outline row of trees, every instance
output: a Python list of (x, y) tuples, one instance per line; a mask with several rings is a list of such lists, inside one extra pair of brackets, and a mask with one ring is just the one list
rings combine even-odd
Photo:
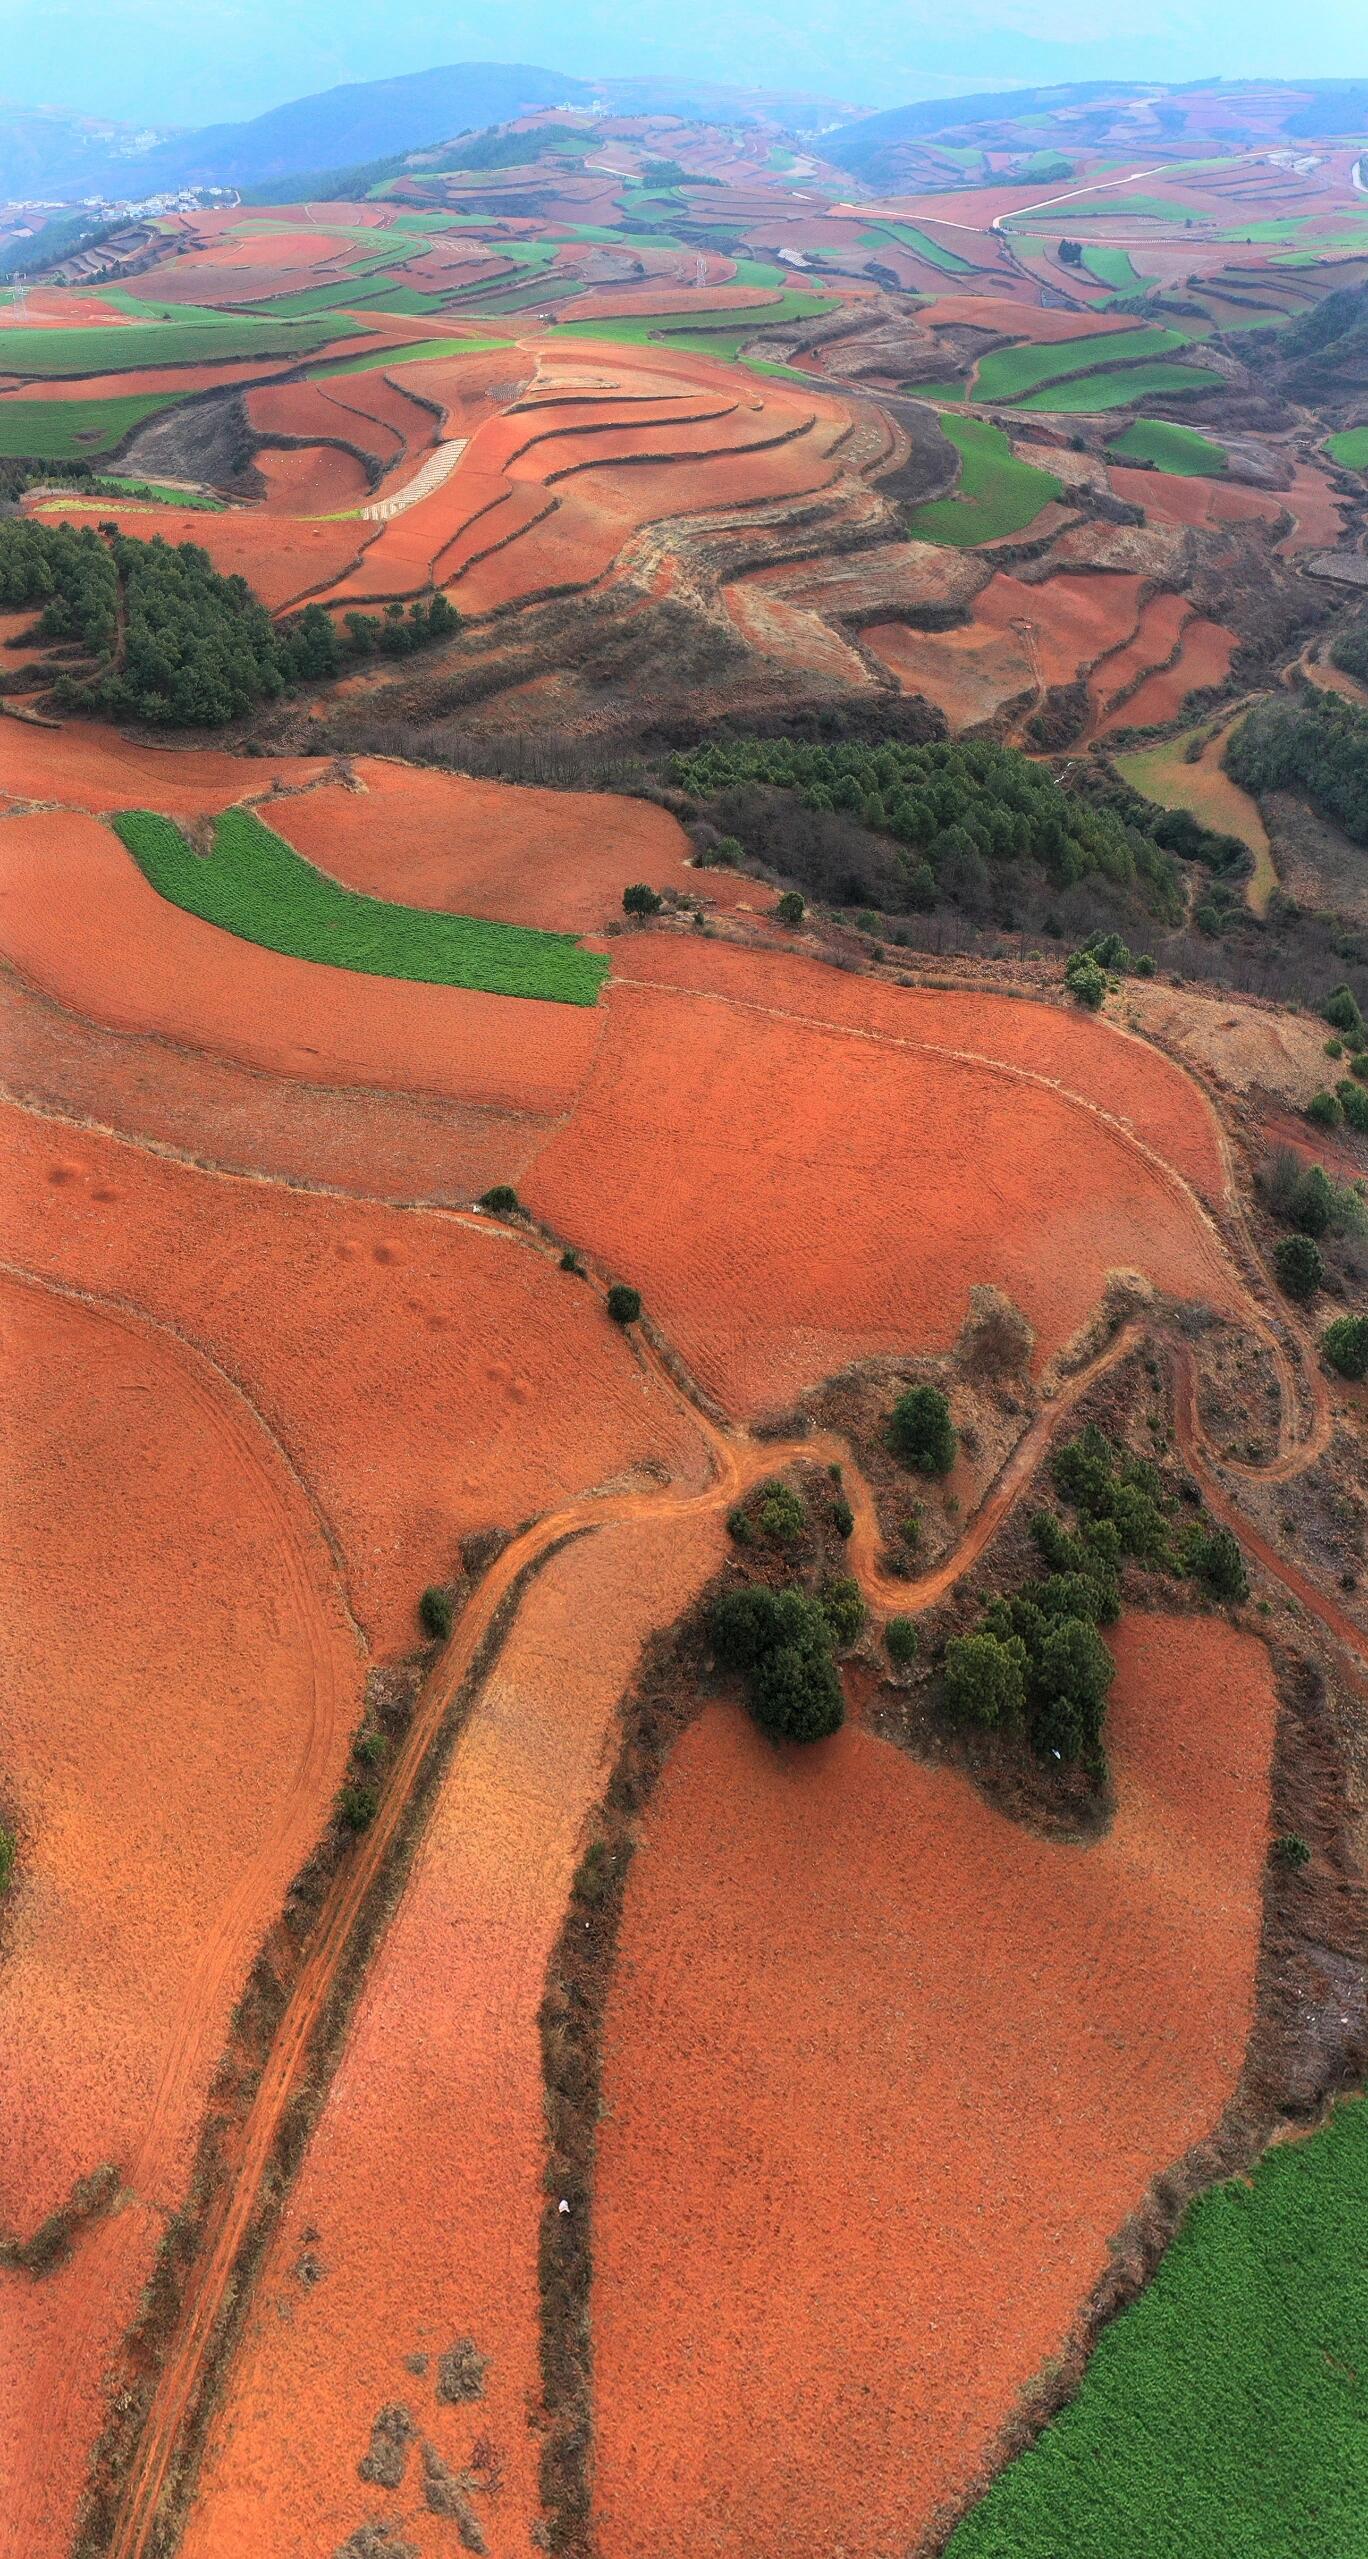
[(53, 689), (61, 704), (169, 726), (220, 726), (302, 683), (324, 681), (350, 662), (376, 652), (398, 655), (451, 633), (460, 620), (443, 595), (389, 607), (384, 616), (348, 615), (343, 633), (318, 604), (277, 624), (243, 578), (220, 576), (200, 545), (138, 540), (109, 525), (77, 528), (19, 519), (0, 524), (0, 606), (38, 608), (37, 639), (70, 646), (91, 663), (63, 671)]
[(1150, 836), (1111, 809), (1061, 788), (1045, 767), (1016, 751), (985, 740), (824, 743), (755, 737), (715, 739), (671, 759), (671, 780), (704, 803), (757, 786), (792, 792), (807, 811), (847, 818), (902, 847), (906, 906), (933, 903), (938, 879), (958, 862), (978, 861), (992, 870), (1035, 864), (1060, 890), (1092, 876), (1143, 894), (1157, 912), (1177, 912), (1175, 867)]

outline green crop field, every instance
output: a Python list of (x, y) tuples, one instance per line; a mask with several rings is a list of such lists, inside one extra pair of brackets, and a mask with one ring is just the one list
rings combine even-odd
[(1158, 359), (1185, 347), (1186, 337), (1174, 330), (1143, 325), (1133, 329), (1090, 333), (1044, 345), (1023, 344), (990, 352), (980, 360), (974, 379), (974, 400), (1015, 404), (1047, 385), (1124, 362)]
[(172, 904), (246, 941), (287, 955), (371, 975), (587, 1006), (594, 1004), (609, 961), (583, 950), (574, 937), (387, 902), (345, 889), (307, 862), (248, 810), (233, 807), (216, 820), (213, 855), (203, 859), (168, 818), (138, 809), (117, 814), (112, 825), (152, 886)]
[(1193, 429), (1167, 420), (1145, 419), (1136, 421), (1109, 445), (1109, 453), (1125, 461), (1150, 462), (1166, 473), (1181, 476), (1220, 476), (1226, 471), (1226, 455), (1221, 447)]
[(1368, 426), (1360, 426), (1331, 435), (1327, 440), (1326, 449), (1333, 460), (1347, 468), (1368, 472)]
[(915, 253), (931, 264), (948, 273), (967, 273), (973, 270), (973, 262), (946, 245), (941, 243), (918, 226), (890, 221), (861, 236), (859, 245), (871, 254), (876, 254), (883, 242), (888, 240)]
[(503, 337), (472, 336), (459, 338), (437, 338), (408, 342), (392, 348), (373, 350), (358, 356), (345, 356), (306, 367), (306, 379), (331, 379), (371, 370), (392, 369), (410, 363), (484, 352), (511, 343)]
[(1082, 265), (1088, 273), (1117, 292), (1130, 295), (1143, 289), (1146, 281), (1137, 271), (1128, 252), (1124, 249), (1101, 246), (1084, 246)]
[(777, 302), (746, 312), (707, 309), (706, 287), (699, 292), (699, 314), (677, 313), (561, 321), (556, 336), (635, 344), (667, 343), (684, 351), (711, 355), (734, 362), (744, 340), (773, 327), (814, 317), (833, 308), (827, 297), (787, 291)]
[(134, 395), (89, 401), (0, 397), (0, 457), (55, 461), (94, 457), (110, 451), (148, 417), (174, 404), (173, 395)]
[(1060, 483), (1050, 473), (1016, 458), (1003, 431), (987, 421), (950, 415), (943, 420), (944, 433), (962, 455), (962, 470), (957, 494), (916, 507), (908, 518), (908, 533), (916, 540), (967, 547), (1026, 529), (1049, 501), (1063, 495)]
[(29, 378), (71, 378), (147, 368), (221, 362), (238, 358), (303, 356), (340, 335), (355, 334), (355, 324), (339, 317), (300, 322), (224, 315), (180, 321), (133, 323), (105, 328), (94, 326), (0, 329), (0, 371)]
[(1356, 2559), (1368, 2542), (1368, 2101), (1345, 2102), (1322, 2131), (1268, 2151), (1251, 2182), (1229, 2182), (1196, 2200), (1146, 2292), (1102, 2333), (1078, 2394), (1030, 2449), (1009, 2466), (952, 2537), (946, 2559), (1253, 2559)]
[(1048, 413), (1090, 413), (1129, 406), (1145, 396), (1177, 397), (1220, 385), (1224, 377), (1209, 369), (1162, 363), (1151, 363), (1089, 374), (1073, 381), (1047, 387), (1014, 404), (1024, 410)]

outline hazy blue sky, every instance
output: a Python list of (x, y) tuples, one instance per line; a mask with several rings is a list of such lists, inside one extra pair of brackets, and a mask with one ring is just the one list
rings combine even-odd
[(1207, 76), (1368, 77), (1368, 0), (1066, 0), (841, 0), (640, 0), (632, 7), (615, 0), (413, 0), (0, 0), (0, 92), (15, 102), (56, 104), (124, 119), (201, 124), (249, 114), (317, 88), (468, 59), (529, 62), (583, 76), (647, 73), (802, 88), (875, 106), (1031, 80), (1110, 78), (1189, 80)]

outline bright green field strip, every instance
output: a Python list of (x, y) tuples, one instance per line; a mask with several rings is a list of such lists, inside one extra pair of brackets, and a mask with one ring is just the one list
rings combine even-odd
[(174, 404), (172, 395), (142, 395), (91, 401), (0, 398), (0, 458), (24, 457), (39, 460), (64, 460), (94, 457), (113, 448), (146, 418)]
[[(1066, 210), (1070, 230), (1076, 222), (1098, 219), (1115, 220), (1131, 216), (1173, 223), (1195, 222), (1200, 218), (1194, 215), (1191, 207), (1172, 200), (1125, 191), (1111, 196), (1080, 197), (1069, 201)], [(1004, 215), (1003, 228), (1010, 228), (1018, 219), (1029, 218), (1031, 208), (1027, 208), (1019, 215)]]
[(39, 501), (37, 511), (48, 509), (65, 514), (80, 512), (107, 513), (112, 501), (124, 511), (139, 506), (153, 508), (164, 504), (192, 512), (225, 512), (226, 508), (222, 500), (205, 493), (137, 480), (122, 481), (113, 476), (99, 484), (95, 495), (84, 495), (79, 488), (61, 496)]
[(264, 356), (304, 354), (340, 335), (355, 333), (354, 325), (343, 319), (301, 323), (223, 317), (211, 322), (133, 324), (118, 327), (28, 328), (0, 330), (0, 372), (51, 379)]
[(669, 343), (683, 349), (722, 356), (724, 360), (734, 360), (743, 340), (773, 327), (814, 317), (833, 308), (827, 297), (787, 292), (780, 301), (751, 312), (716, 313), (708, 324), (706, 301), (697, 321), (688, 314), (662, 314), (560, 322), (557, 337), (583, 338), (632, 344)]
[(1146, 280), (1139, 274), (1126, 250), (1101, 246), (1086, 246), (1083, 253), (1083, 266), (1094, 278), (1116, 291), (1130, 293), (1141, 290)]
[(1348, 468), (1368, 471), (1368, 424), (1336, 433), (1327, 438), (1326, 450), (1336, 462)]
[(1268, 2151), (1251, 2182), (1224, 2184), (1196, 2201), (1146, 2291), (1102, 2333), (1077, 2395), (1029, 2450), (1009, 2466), (951, 2539), (946, 2559), (1253, 2559), (1362, 2559), (1368, 2532), (1368, 2102), (1345, 2102), (1322, 2131)]
[(580, 948), (575, 938), (451, 913), (396, 905), (345, 889), (308, 863), (249, 811), (234, 807), (217, 818), (212, 855), (198, 855), (168, 818), (144, 811), (126, 811), (113, 818), (114, 828), (152, 886), (170, 903), (248, 942), (290, 956), (370, 975), (586, 1006), (594, 1004), (609, 962)]
[(1023, 344), (990, 352), (980, 360), (974, 379), (973, 398), (982, 401), (1014, 402), (1068, 376), (1077, 376), (1128, 360), (1158, 359), (1182, 348), (1187, 340), (1176, 330), (1143, 326), (1131, 330), (1086, 334), (1045, 345)]
[(1179, 397), (1220, 385), (1224, 377), (1206, 368), (1184, 367), (1171, 363), (1138, 364), (1111, 372), (1098, 372), (1071, 382), (1048, 387), (1015, 404), (1025, 411), (1052, 413), (1092, 413), (1129, 406), (1145, 396)]
[(963, 273), (972, 272), (972, 262), (940, 243), (916, 226), (899, 223), (887, 223), (861, 235), (857, 245), (874, 255), (887, 240), (920, 256), (929, 263), (946, 272)]
[(943, 422), (944, 433), (961, 453), (962, 465), (958, 494), (917, 507), (908, 517), (908, 531), (913, 539), (965, 548), (1024, 530), (1050, 501), (1063, 495), (1060, 483), (1051, 474), (1016, 458), (1003, 431), (985, 420), (947, 416)]
[(1226, 471), (1226, 455), (1221, 447), (1195, 430), (1173, 422), (1147, 419), (1137, 420), (1109, 445), (1108, 452), (1125, 460), (1153, 463), (1162, 471), (1179, 476), (1220, 476)]

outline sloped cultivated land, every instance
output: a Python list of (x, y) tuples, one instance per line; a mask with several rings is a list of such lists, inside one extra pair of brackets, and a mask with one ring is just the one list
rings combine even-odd
[[(1276, 1692), (1265, 1647), (1214, 1619), (1146, 1617), (1122, 1622), (1108, 1729), (1118, 1802), (1111, 1833), (1089, 1849), (1046, 1843), (988, 1808), (961, 1776), (911, 1761), (855, 1725), (804, 1753), (776, 1751), (736, 1707), (710, 1706), (667, 1766), (631, 1876), (606, 2022), (591, 2297), (598, 2547), (610, 2559), (792, 2559), (797, 2550), (876, 2559), (917, 2546), (944, 2501), (969, 2488), (1022, 2389), (1060, 2348), (1120, 2226), (1154, 2177), (1213, 2129), (1238, 2080), (1253, 2006)], [(1108, 2546), (1155, 2550), (1138, 2496), (1134, 2538)], [(1068, 2551), (1043, 2536), (1030, 2559)]]
[(144, 395), (103, 399), (54, 401), (10, 396), (0, 397), (0, 458), (29, 457), (46, 460), (71, 460), (108, 453), (145, 420), (170, 405), (170, 396)]
[(1368, 2360), (1368, 2297), (1360, 2274), (1368, 2256), (1368, 2102), (1346, 2102), (1323, 2131), (1268, 2152), (1250, 2183), (1231, 2183), (1199, 2199), (1145, 2294), (1102, 2336), (1077, 2397), (959, 2528), (947, 2559), (1111, 2559), (1120, 2547), (1211, 2559), (1237, 2552), (1278, 2559), (1346, 2553), (1358, 2547), (1368, 2506), (1368, 2435), (1361, 2406)]
[(1050, 473), (1014, 456), (1005, 433), (988, 421), (948, 416), (943, 422), (944, 433), (961, 454), (961, 474), (953, 496), (912, 509), (907, 528), (916, 540), (964, 546), (992, 540), (1026, 529), (1048, 502), (1063, 495), (1061, 484)]
[(1219, 386), (1223, 377), (1208, 368), (1159, 361), (1110, 370), (1101, 369), (1072, 380), (1051, 384), (1022, 398), (1015, 405), (1027, 410), (1051, 413), (1088, 413), (1127, 407), (1146, 397), (1178, 397)]
[(1108, 451), (1124, 460), (1146, 462), (1175, 475), (1205, 477), (1221, 475), (1227, 467), (1223, 448), (1190, 428), (1168, 421), (1148, 419), (1136, 421), (1111, 443)]
[(212, 857), (200, 857), (172, 821), (147, 811), (127, 811), (115, 819), (116, 830), (155, 889), (172, 903), (242, 938), (287, 955), (373, 975), (586, 1005), (593, 1004), (608, 962), (580, 949), (572, 938), (481, 919), (397, 905), (343, 888), (300, 857), (250, 810), (232, 808), (217, 820)]
[(1026, 345), (992, 351), (980, 360), (974, 379), (974, 399), (1015, 404), (1046, 386), (1089, 373), (1097, 367), (1156, 361), (1184, 348), (1188, 341), (1176, 331), (1146, 326), (1106, 335), (1103, 341), (1084, 335), (1048, 346)]
[(1368, 472), (1368, 424), (1332, 435), (1327, 440), (1326, 449), (1332, 459), (1346, 468)]
[(162, 365), (201, 365), (247, 356), (304, 355), (336, 338), (356, 333), (358, 323), (334, 316), (316, 321), (284, 322), (265, 318), (193, 314), (169, 320), (118, 324), (105, 328), (0, 329), (0, 372), (33, 378), (70, 377)]

